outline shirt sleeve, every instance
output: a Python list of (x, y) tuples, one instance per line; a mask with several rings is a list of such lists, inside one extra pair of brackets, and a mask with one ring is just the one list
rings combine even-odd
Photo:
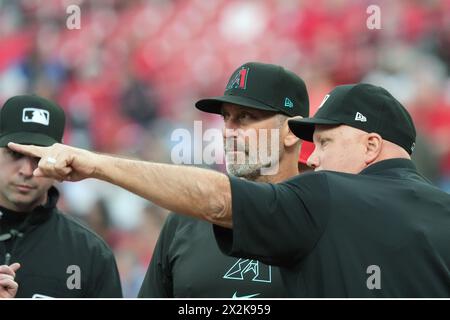
[(166, 220), (162, 229), (153, 253), (152, 258), (139, 292), (138, 297), (141, 298), (170, 298), (174, 297), (173, 290), (173, 281), (170, 263), (168, 256), (168, 252), (172, 241), (175, 235), (176, 225), (174, 224), (176, 216), (172, 213)]
[(310, 252), (320, 238), (326, 226), (330, 212), (329, 203), (329, 190), (325, 173), (314, 172), (300, 175), (279, 184), (257, 183), (233, 177), (230, 178), (232, 197), (232, 209), (233, 229), (228, 229), (214, 225), (214, 231), (218, 245), (225, 254), (234, 256), (259, 260), (267, 264), (283, 266), (293, 265)]

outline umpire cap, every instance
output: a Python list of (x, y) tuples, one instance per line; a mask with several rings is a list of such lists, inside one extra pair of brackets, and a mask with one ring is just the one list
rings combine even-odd
[(370, 133), (373, 132), (378, 133), (381, 137), (402, 147), (410, 154), (413, 152), (415, 146), (416, 132), (413, 121), (410, 115), (400, 102), (393, 97), (388, 91), (381, 87), (363, 83), (338, 86), (326, 95), (322, 103), (314, 117), (302, 119), (293, 119), (288, 122), (291, 131), (298, 137), (304, 140), (313, 141), (313, 136), (315, 125), (347, 125)]
[(35, 95), (19, 95), (8, 99), (0, 111), (0, 147), (6, 147), (9, 142), (25, 144), (30, 144), (42, 146), (49, 146), (62, 141), (65, 123), (65, 115), (63, 110), (56, 104), (51, 101)]

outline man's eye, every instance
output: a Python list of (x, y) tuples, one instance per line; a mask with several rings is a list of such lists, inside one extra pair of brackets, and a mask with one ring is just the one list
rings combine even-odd
[(8, 152), (9, 156), (13, 158), (14, 159), (19, 159), (23, 157), (23, 155), (17, 152), (10, 150)]
[(253, 119), (252, 115), (248, 113), (243, 113), (241, 114), (240, 115), (240, 119), (245, 119), (243, 120), (248, 119)]

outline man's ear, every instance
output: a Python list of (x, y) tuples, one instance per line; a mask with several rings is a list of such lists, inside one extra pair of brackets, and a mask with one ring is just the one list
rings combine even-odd
[(371, 163), (376, 159), (377, 159), (380, 153), (381, 153), (383, 141), (382, 137), (377, 133), (370, 133), (366, 135), (366, 151), (365, 160), (366, 164), (370, 164)]
[(294, 146), (295, 144), (299, 142), (300, 139), (296, 136), (294, 134), (290, 129), (288, 124), (288, 120), (295, 119), (300, 119), (303, 117), (299, 116), (295, 116), (297, 117), (288, 118), (284, 123), (282, 129), (284, 134), (285, 132), (287, 133), (283, 135), (284, 137), (284, 142), (283, 140), (284, 145), (286, 148)]

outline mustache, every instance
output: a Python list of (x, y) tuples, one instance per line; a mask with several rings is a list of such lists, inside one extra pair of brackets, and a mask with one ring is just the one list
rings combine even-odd
[(249, 145), (244, 142), (246, 141), (235, 139), (229, 138), (231, 139), (224, 139), (224, 148), (225, 152), (233, 152), (238, 151), (245, 152), (247, 155), (249, 151)]

